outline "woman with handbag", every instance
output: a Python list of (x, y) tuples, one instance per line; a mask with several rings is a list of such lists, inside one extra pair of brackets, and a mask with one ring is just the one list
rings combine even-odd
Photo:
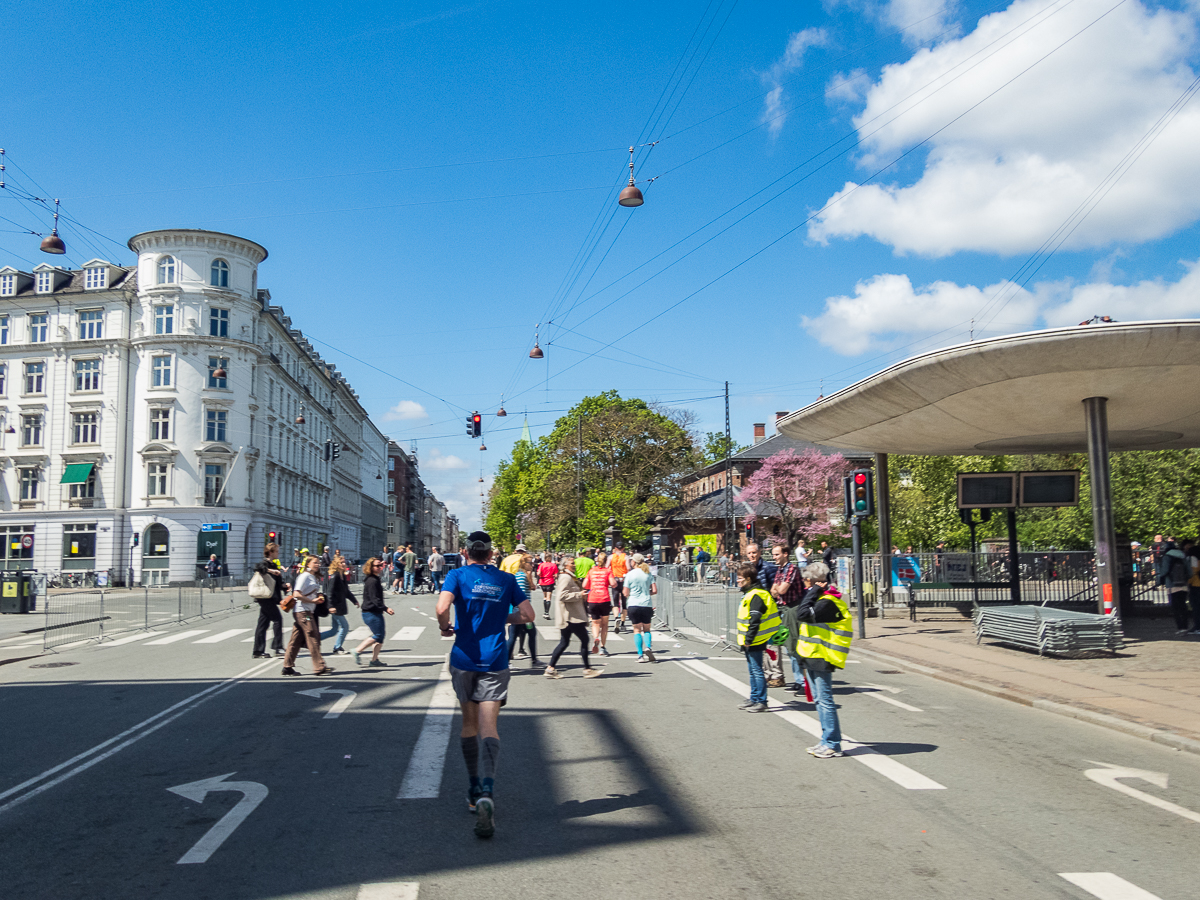
[(301, 674), (292, 667), (302, 645), (306, 645), (309, 651), (315, 675), (331, 675), (335, 670), (324, 663), (320, 648), (320, 638), (316, 612), (318, 603), (322, 601), (318, 577), (320, 562), (318, 557), (310, 556), (305, 560), (304, 569), (297, 580), (293, 591), (280, 606), (286, 609), (292, 609), (294, 625), (289, 641), (284, 661), (283, 675), (292, 676)]
[(248, 585), (248, 594), (259, 606), (259, 616), (255, 627), (252, 658), (271, 658), (271, 654), (266, 652), (266, 635), (268, 628), (273, 626), (273, 635), (272, 648), (277, 656), (282, 656), (282, 617), (278, 604), (282, 598), (282, 572), (272, 569), (270, 562), (265, 559), (255, 564), (254, 573)]
[(394, 611), (386, 606), (380, 574), (384, 565), (376, 558), (370, 558), (363, 567), (363, 599), (361, 605), (362, 622), (371, 630), (371, 636), (365, 639), (361, 645), (352, 652), (355, 663), (361, 665), (360, 654), (372, 648), (372, 658), (369, 663), (370, 666), (382, 667), (387, 665), (378, 659), (385, 637), (385, 630), (383, 614), (393, 615)]
[(332, 627), (320, 634), (321, 641), (336, 634), (335, 644), (332, 651), (334, 655), (346, 653), (343, 644), (349, 630), (346, 615), (348, 611), (347, 600), (359, 606), (358, 602), (350, 591), (346, 577), (346, 561), (339, 555), (333, 558), (329, 564), (328, 587), (328, 605)]

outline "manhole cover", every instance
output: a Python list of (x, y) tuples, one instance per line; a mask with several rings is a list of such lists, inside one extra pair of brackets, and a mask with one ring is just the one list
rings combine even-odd
[(902, 674), (901, 670), (877, 670), (877, 674), (890, 674), (888, 675), (897, 674)]
[(29, 668), (42, 669), (58, 668), (76, 665), (79, 663), (73, 662), (67, 662), (56, 662), (33, 665)]

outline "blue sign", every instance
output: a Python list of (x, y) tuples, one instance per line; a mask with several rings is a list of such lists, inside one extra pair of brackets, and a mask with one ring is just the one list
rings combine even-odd
[(201, 532), (227, 532), (231, 529), (229, 523), (208, 523), (200, 525)]
[(921, 570), (916, 556), (892, 556), (893, 587), (907, 587), (921, 580)]

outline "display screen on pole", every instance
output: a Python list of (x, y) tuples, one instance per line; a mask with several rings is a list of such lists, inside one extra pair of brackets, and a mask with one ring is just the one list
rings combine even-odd
[(1079, 503), (1079, 471), (1057, 471), (1055, 472), (1020, 472), (1020, 506), (1025, 507), (1073, 506)]
[(1017, 503), (1017, 473), (958, 473), (958, 505), (959, 509), (982, 508), (1000, 508), (1015, 507)]

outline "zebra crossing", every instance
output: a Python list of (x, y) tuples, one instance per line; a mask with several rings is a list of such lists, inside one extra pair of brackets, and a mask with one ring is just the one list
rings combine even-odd
[[(178, 632), (155, 630), (124, 635), (111, 640), (107, 639), (97, 646), (104, 648), (136, 644), (144, 647), (173, 645), (177, 644), (212, 645), (232, 642), (253, 643), (253, 628), (244, 627), (220, 630), (213, 633), (213, 629), (196, 628)], [(387, 642), (413, 643), (419, 641), (429, 629), (425, 626), (403, 626), (387, 637)], [(372, 634), (367, 626), (359, 626), (348, 633), (345, 640), (346, 644), (363, 640)]]

